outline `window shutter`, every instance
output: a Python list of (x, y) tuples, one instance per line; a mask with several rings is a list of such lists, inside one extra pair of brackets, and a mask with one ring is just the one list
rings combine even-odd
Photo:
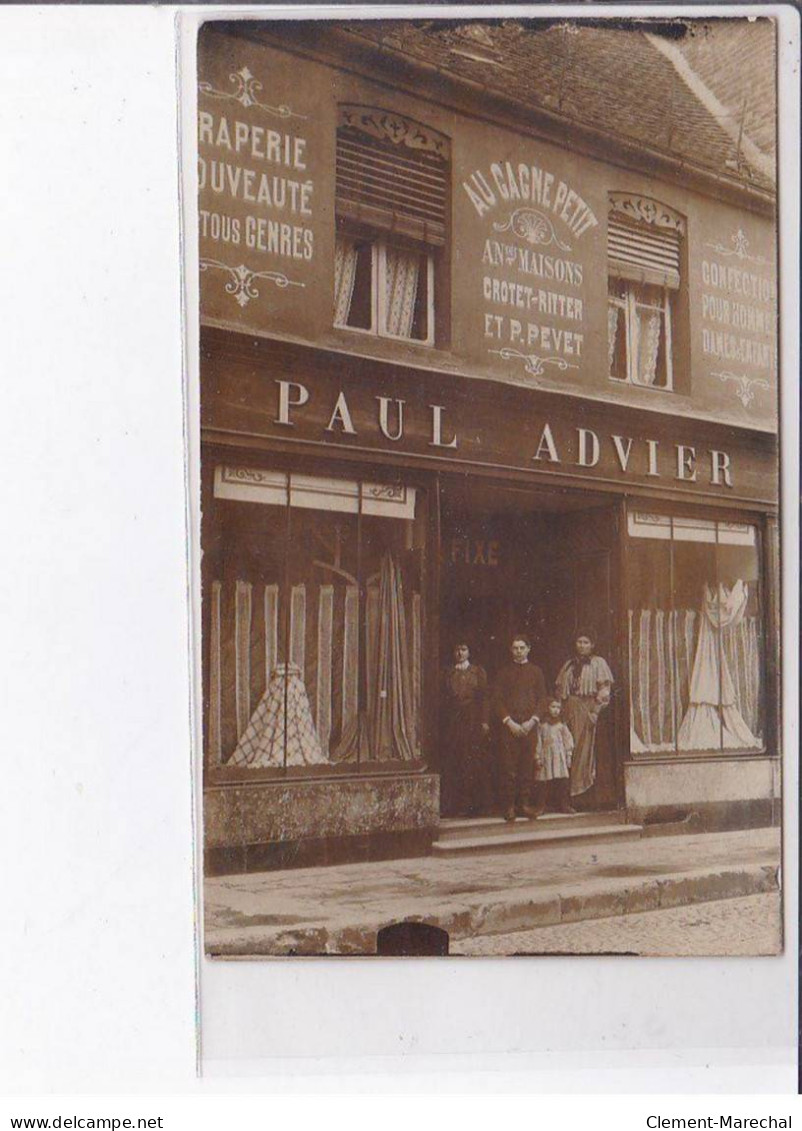
[(680, 284), (680, 243), (684, 230), (684, 220), (672, 210), (649, 199), (611, 193), (607, 245), (610, 274), (634, 281), (677, 289)]
[(448, 200), (448, 142), (443, 136), (399, 115), (357, 107), (340, 107), (340, 124), (337, 134), (336, 177), (337, 217), (366, 222), (371, 227), (395, 232), (434, 245), (443, 245), (445, 241)]

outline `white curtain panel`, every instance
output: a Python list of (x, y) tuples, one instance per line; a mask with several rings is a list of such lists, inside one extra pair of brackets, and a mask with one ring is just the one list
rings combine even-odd
[(418, 253), (387, 247), (385, 255), (385, 286), (386, 332), (395, 336), (410, 337), (412, 329), (419, 278), (421, 257)]
[(335, 244), (335, 303), (334, 326), (346, 326), (348, 322), (356, 273), (357, 257), (357, 250), (355, 242), (342, 236), (337, 236)]

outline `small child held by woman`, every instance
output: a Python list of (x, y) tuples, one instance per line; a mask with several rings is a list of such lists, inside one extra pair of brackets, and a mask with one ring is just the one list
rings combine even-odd
[(543, 802), (550, 802), (548, 808), (561, 813), (573, 814), (577, 811), (571, 806), (570, 781), (570, 770), (574, 744), (570, 730), (561, 717), (562, 704), (558, 698), (552, 698), (548, 705), (548, 717), (542, 721), (539, 728), (535, 762), (537, 782), (549, 796), (543, 798)]

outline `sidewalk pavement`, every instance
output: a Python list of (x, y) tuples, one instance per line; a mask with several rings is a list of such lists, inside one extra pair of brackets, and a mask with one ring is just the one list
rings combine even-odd
[(780, 859), (780, 830), (763, 828), (748, 831), (536, 848), (501, 854), (490, 853), (443, 859), (434, 857), (281, 871), (214, 878), (205, 880), (205, 950), (217, 957), (347, 954), (376, 954), (376, 933), (381, 927), (400, 921), (420, 921), (443, 927), (454, 940), (675, 907), (698, 902), (747, 896), (777, 890)]

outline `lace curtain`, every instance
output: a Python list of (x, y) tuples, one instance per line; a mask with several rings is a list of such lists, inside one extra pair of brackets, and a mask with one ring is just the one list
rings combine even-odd
[(657, 377), (657, 363), (663, 317), (661, 311), (646, 308), (634, 302), (633, 346), (635, 355), (635, 364), (632, 374), (633, 383), (648, 386), (654, 385)]
[[(745, 602), (740, 615), (715, 627), (709, 620), (708, 611), (645, 609), (629, 611), (630, 694), (631, 698), (631, 750), (635, 753), (674, 752), (679, 744), (680, 749), (717, 749), (722, 745), (718, 701), (718, 640), (720, 636), (722, 659), (722, 714), (725, 720), (724, 747), (734, 749), (759, 746), (760, 658), (758, 617), (745, 615)], [(711, 702), (703, 704), (704, 687)], [(709, 629), (701, 628), (706, 619)], [(683, 727), (681, 745), (678, 736)], [(712, 612), (715, 618), (715, 599)]]
[(620, 309), (618, 305), (611, 302), (608, 305), (607, 319), (608, 333), (608, 373), (613, 375), (613, 364), (615, 356)]
[(411, 337), (419, 280), (421, 257), (419, 253), (387, 247), (385, 251), (385, 281), (386, 333), (407, 338)]
[(334, 325), (340, 327), (347, 326), (353, 294), (357, 263), (357, 249), (355, 241), (342, 236), (337, 236), (335, 244), (335, 300)]

